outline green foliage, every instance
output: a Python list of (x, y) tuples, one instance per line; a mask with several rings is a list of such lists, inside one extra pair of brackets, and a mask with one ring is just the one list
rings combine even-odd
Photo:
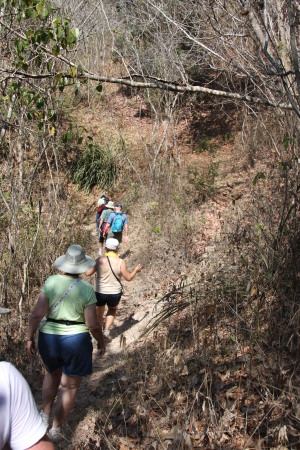
[(72, 140), (73, 136), (72, 130), (69, 130), (63, 134), (62, 137), (62, 142), (65, 144), (69, 143)]
[(152, 232), (156, 234), (159, 235), (161, 234), (161, 228), (158, 226), (154, 226), (152, 231), (154, 231)]
[[(18, 20), (22, 22), (24, 38), (20, 35), (14, 40), (15, 58), (15, 65), (17, 69), (21, 69), (25, 71), (29, 69), (34, 70), (34, 68), (43, 68), (45, 64), (50, 74), (54, 68), (55, 61), (49, 60), (49, 52), (45, 51), (43, 46), (48, 45), (51, 49), (53, 57), (57, 57), (62, 49), (66, 50), (74, 48), (79, 36), (79, 29), (74, 27), (70, 27), (70, 19), (53, 16), (55, 8), (49, 1), (41, 0), (29, 0), (17, 2), (11, 1), (11, 8), (18, 7)], [(75, 68), (71, 68), (69, 75), (74, 79), (76, 74), (74, 72)]]
[(285, 150), (287, 150), (290, 145), (294, 146), (296, 142), (296, 138), (294, 137), (289, 136), (285, 136), (282, 141), (282, 142), (284, 146)]
[(115, 181), (117, 177), (119, 170), (116, 159), (109, 149), (101, 147), (96, 144), (89, 144), (84, 151), (81, 157), (75, 162), (73, 169), (73, 180), (77, 185), (79, 189), (83, 189), (90, 193), (92, 187), (97, 186), (107, 189), (110, 188)]
[(203, 135), (204, 136), (200, 136), (196, 144), (193, 148), (193, 152), (197, 153), (198, 154), (208, 151), (212, 151), (215, 149), (215, 145), (210, 137)]
[(198, 168), (192, 165), (189, 169), (189, 180), (195, 187), (198, 193), (202, 195), (210, 195), (214, 192), (215, 188), (215, 180), (218, 175), (219, 163), (212, 161), (208, 169), (204, 174), (204, 172), (200, 173)]
[(225, 133), (224, 138), (223, 138), (225, 142), (234, 142), (235, 138), (235, 137), (234, 133), (230, 131), (230, 132)]
[(149, 205), (147, 205), (149, 210), (152, 211), (158, 208), (159, 204), (157, 201), (152, 201), (147, 204)]
[(14, 70), (33, 73), (36, 78), (28, 80), (25, 75), (23, 79), (9, 77), (0, 99), (0, 110), (4, 117), (8, 114), (9, 108), (13, 107), (13, 113), (10, 119), (12, 125), (18, 121), (20, 109), (24, 112), (25, 120), (30, 121), (30, 129), (38, 133), (45, 132), (47, 136), (57, 134), (59, 126), (57, 122), (57, 104), (55, 100), (57, 91), (63, 92), (66, 86), (72, 86), (76, 96), (81, 82), (77, 78), (77, 73), (81, 73), (74, 66), (58, 64), (56, 58), (63, 49), (65, 54), (74, 47), (79, 36), (79, 30), (71, 25), (70, 19), (57, 16), (57, 8), (50, 1), (42, 0), (10, 0), (10, 2), (0, 1), (0, 5), (4, 8), (5, 13), (2, 19), (14, 30), (19, 30), (9, 41), (10, 55), (7, 54), (4, 46), (1, 47), (0, 56), (3, 61), (4, 66), (8, 64)]
[(258, 172), (254, 178), (253, 181), (253, 185), (256, 185), (258, 181), (258, 180), (262, 179), (265, 180), (266, 178), (265, 174), (263, 173), (265, 172)]

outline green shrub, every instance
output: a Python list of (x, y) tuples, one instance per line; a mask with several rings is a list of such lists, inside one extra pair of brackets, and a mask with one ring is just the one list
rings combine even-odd
[(73, 167), (73, 180), (77, 185), (79, 189), (83, 189), (89, 193), (94, 186), (109, 188), (112, 186), (118, 174), (119, 170), (116, 158), (110, 151), (108, 148), (103, 148), (96, 144), (89, 144), (79, 159), (78, 158)]
[(209, 137), (205, 135), (201, 136), (200, 136), (197, 141), (193, 148), (193, 151), (198, 154), (208, 151), (209, 152), (213, 151), (213, 150), (215, 147), (215, 145), (212, 139), (212, 138)]
[(156, 234), (159, 235), (161, 234), (161, 228), (158, 226), (154, 226), (152, 231)]

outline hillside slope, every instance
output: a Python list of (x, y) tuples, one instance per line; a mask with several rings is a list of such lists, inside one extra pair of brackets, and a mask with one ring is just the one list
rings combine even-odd
[[(119, 182), (109, 194), (113, 199), (122, 201), (129, 216), (129, 242), (122, 244), (121, 253), (130, 269), (140, 262), (144, 269), (126, 288), (105, 357), (100, 361), (94, 351), (94, 374), (82, 383), (66, 429), (66, 439), (59, 448), (140, 449), (173, 448), (282, 448), (289, 443), (294, 449), (298, 438), (299, 410), (297, 404), (297, 384), (300, 376), (296, 369), (295, 350), (278, 352), (277, 342), (269, 323), (270, 313), (279, 311), (276, 297), (260, 286), (251, 257), (241, 245), (254, 239), (251, 217), (255, 228), (261, 219), (252, 215), (254, 198), (269, 198), (271, 190), (270, 155), (256, 155), (254, 164), (242, 142), (241, 134), (233, 118), (225, 127), (212, 120), (211, 124), (205, 112), (195, 133), (193, 146), (188, 139), (192, 127), (186, 112), (178, 122), (177, 141), (180, 153), (180, 167), (173, 169), (174, 158), (164, 151), (159, 163), (162, 172), (150, 190), (146, 183), (151, 181), (150, 160), (140, 147), (144, 142), (150, 146), (154, 124), (150, 117), (137, 115), (138, 107), (133, 100), (127, 101), (119, 92), (113, 92), (105, 108), (85, 109), (84, 105), (77, 109), (74, 116), (98, 142), (104, 132), (121, 133), (128, 150)], [(95, 188), (91, 194), (77, 193), (70, 185), (70, 194), (76, 196), (79, 207), (74, 226), (82, 229), (87, 237), (84, 244), (87, 254), (97, 257), (98, 246), (94, 232), (95, 204), (100, 192)], [(148, 335), (143, 336), (146, 326), (165, 317), (165, 321)], [(282, 327), (286, 327), (289, 319), (282, 317)], [(172, 147), (168, 150), (174, 156), (176, 149)], [(35, 379), (34, 388), (38, 387), (40, 380)], [(203, 137), (203, 123), (207, 134)], [(39, 394), (36, 390), (36, 399), (40, 402)], [(258, 248), (253, 246), (254, 255)]]

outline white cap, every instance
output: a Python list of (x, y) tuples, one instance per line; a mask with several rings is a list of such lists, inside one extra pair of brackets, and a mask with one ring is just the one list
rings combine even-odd
[(119, 245), (119, 241), (117, 239), (113, 238), (108, 238), (105, 243), (105, 247), (110, 250), (116, 250)]

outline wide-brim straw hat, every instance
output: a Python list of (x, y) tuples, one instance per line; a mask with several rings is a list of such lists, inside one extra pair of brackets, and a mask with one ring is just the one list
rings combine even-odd
[(63, 272), (73, 274), (80, 274), (85, 272), (93, 267), (97, 263), (94, 259), (86, 255), (82, 247), (79, 245), (74, 244), (67, 249), (66, 254), (59, 257), (55, 260), (54, 264), (57, 269)]
[(113, 201), (109, 201), (106, 205), (106, 208), (110, 209), (114, 209), (114, 202)]
[(4, 308), (0, 307), (0, 314), (7, 314), (11, 312), (11, 310), (7, 308)]

